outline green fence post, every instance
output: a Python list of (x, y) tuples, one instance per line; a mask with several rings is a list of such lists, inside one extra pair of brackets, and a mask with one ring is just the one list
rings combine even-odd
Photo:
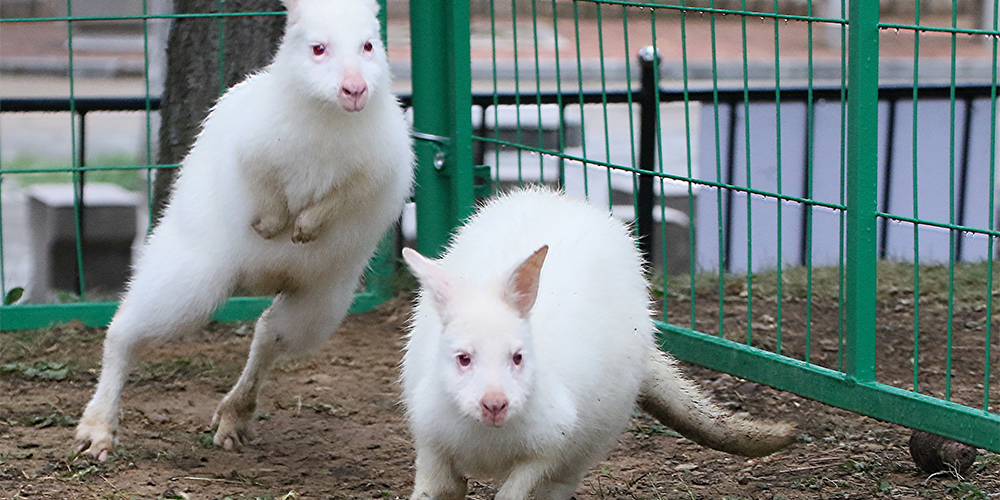
[[(351, 308), (351, 312), (365, 312), (388, 300), (394, 296), (396, 292), (393, 280), (396, 259), (399, 254), (399, 250), (396, 246), (396, 227), (389, 229), (380, 241), (364, 275), (365, 285), (365, 293), (357, 294)], [(386, 0), (378, 0), (379, 9), (378, 16), (380, 27), (380, 37), (384, 47), (388, 47), (387, 32), (387, 25), (388, 21)]]
[(879, 2), (867, 0), (851, 0), (849, 8), (848, 113), (847, 138), (848, 170), (847, 174), (846, 261), (847, 275), (845, 303), (846, 326), (845, 337), (845, 373), (857, 381), (868, 382), (875, 380), (875, 357), (877, 254), (876, 222), (878, 134)]
[(468, 0), (412, 0), (410, 8), (411, 28), (412, 102), (414, 115), (415, 149), (417, 160), (415, 195), (417, 208), (418, 249), (427, 256), (438, 256), (449, 240), (451, 230), (472, 212), (474, 206), (472, 154), (470, 35), (470, 10)]

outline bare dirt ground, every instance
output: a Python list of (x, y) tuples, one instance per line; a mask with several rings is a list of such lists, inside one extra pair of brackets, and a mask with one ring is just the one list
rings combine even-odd
[[(148, 354), (123, 393), (122, 444), (106, 464), (71, 453), (73, 427), (96, 382), (103, 331), (70, 324), (37, 331), (0, 333), (0, 499), (117, 499), (121, 498), (206, 499), (286, 499), (407, 498), (413, 485), (413, 451), (400, 406), (396, 375), (409, 299), (399, 298), (373, 312), (350, 317), (331, 341), (311, 358), (279, 362), (259, 401), (255, 440), (241, 451), (229, 452), (213, 447), (209, 423), (216, 404), (236, 379), (249, 349), (251, 325), (208, 325), (203, 331), (163, 346)], [(576, 491), (577, 500), (616, 499), (977, 499), (1000, 497), (1000, 456), (984, 452), (964, 478), (945, 476), (928, 477), (914, 467), (907, 450), (908, 430), (705, 369), (686, 365), (685, 370), (728, 409), (797, 423), (801, 433), (796, 444), (770, 457), (750, 460), (702, 448), (639, 413), (609, 458), (594, 468)], [(836, 312), (815, 306), (814, 356), (824, 365), (836, 362), (822, 332), (836, 331)], [(880, 295), (880, 332), (905, 332), (907, 309), (894, 306), (906, 301), (889, 292)], [(777, 301), (767, 301), (768, 289), (763, 279), (754, 302), (754, 328), (767, 332)], [(802, 329), (803, 314), (794, 290), (787, 289), (783, 325), (786, 339)], [(901, 360), (913, 342), (901, 333), (897, 343), (889, 333), (880, 336), (880, 350), (892, 349)], [(698, 315), (709, 325), (717, 315), (718, 300), (698, 291)], [(738, 304), (726, 307), (726, 330), (745, 328), (746, 308)], [(470, 480), (470, 498), (493, 498), (496, 484)], [(926, 304), (921, 330), (941, 330), (943, 319)], [(922, 366), (932, 367), (944, 359), (929, 348), (921, 356)], [(724, 288), (738, 298), (742, 293), (738, 284)], [(966, 330), (975, 331), (974, 320), (961, 318)], [(901, 381), (912, 365), (900, 362)], [(682, 292), (669, 300), (685, 305)], [(682, 323), (685, 307), (675, 307)], [(755, 342), (769, 343), (767, 334)], [(802, 351), (792, 342), (786, 349)]]

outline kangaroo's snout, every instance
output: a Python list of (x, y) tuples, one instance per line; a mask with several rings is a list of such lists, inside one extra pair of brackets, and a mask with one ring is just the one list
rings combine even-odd
[(356, 112), (361, 110), (365, 107), (368, 97), (368, 86), (364, 79), (358, 74), (350, 74), (345, 76), (341, 84), (341, 90), (338, 99), (343, 108), (349, 112)]
[(501, 427), (505, 419), (509, 402), (506, 396), (502, 392), (493, 391), (485, 393), (480, 402), (484, 423), (493, 427)]

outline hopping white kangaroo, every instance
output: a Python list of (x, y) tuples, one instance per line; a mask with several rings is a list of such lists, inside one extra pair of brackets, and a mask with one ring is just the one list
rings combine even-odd
[(794, 438), (794, 426), (738, 419), (714, 405), (677, 371), (672, 359), (656, 350), (642, 261), (627, 228), (596, 207), (548, 191), (535, 189), (520, 191), (485, 205), (458, 234), (445, 256), (434, 262), (407, 248), (403, 256), (422, 284), (402, 365), (403, 396), (416, 447), (416, 478), (412, 499), (458, 500), (465, 497), (468, 476), (492, 477), (505, 480), (496, 497), (500, 500), (522, 500), (532, 493), (537, 500), (568, 500), (589, 467), (602, 459), (627, 427), (638, 398), (646, 409), (693, 440), (726, 451), (754, 456), (772, 453)]
[(137, 261), (130, 286), (106, 334), (101, 379), (75, 433), (79, 449), (104, 461), (117, 440), (119, 398), (136, 352), (150, 342), (201, 326), (210, 314), (238, 285), (257, 293), (278, 293), (269, 309), (258, 319), (248, 361), (238, 382), (220, 404), (213, 419), (218, 425), (215, 443), (228, 449), (245, 443), (261, 382), (277, 354), (306, 352), (333, 334), (348, 310), (360, 276), (381, 237), (398, 217), (410, 188), (413, 160), (408, 129), (397, 101), (390, 91), (390, 76), (379, 34), (375, 0), (283, 0), (288, 11), (285, 35), (272, 64), (229, 90), (216, 104), (182, 166), (168, 206)]

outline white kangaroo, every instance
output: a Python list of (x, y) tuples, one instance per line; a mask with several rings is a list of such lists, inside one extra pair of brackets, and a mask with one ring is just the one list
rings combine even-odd
[(283, 0), (288, 12), (286, 31), (272, 64), (224, 93), (206, 120), (192, 150), (184, 160), (167, 208), (137, 261), (128, 291), (107, 331), (101, 377), (76, 430), (78, 449), (104, 460), (117, 442), (119, 397), (137, 351), (150, 343), (201, 326), (210, 314), (238, 285), (258, 293), (278, 293), (272, 304), (257, 321), (249, 357), (241, 377), (216, 410), (213, 420), (219, 426), (213, 442), (230, 450), (246, 442), (260, 384), (277, 354), (306, 352), (329, 337), (345, 317), (361, 275), (378, 242), (399, 215), (411, 187), (413, 158), (408, 129), (398, 102), (390, 90), (390, 76), (376, 16), (378, 6), (374, 0)]
[(794, 440), (794, 426), (741, 419), (719, 409), (677, 371), (673, 359), (655, 349), (648, 291), (642, 260), (626, 227), (596, 207), (545, 190), (530, 189), (496, 199), (485, 206), (459, 232), (444, 257), (436, 262), (404, 248), (404, 258), (422, 284), (402, 364), (403, 397), (416, 448), (416, 477), (412, 499), (458, 500), (465, 497), (468, 476), (491, 477), (504, 480), (497, 500), (522, 500), (532, 493), (537, 500), (568, 500), (589, 467), (604, 457), (627, 426), (637, 402), (689, 438), (711, 447), (751, 456), (767, 455)]

